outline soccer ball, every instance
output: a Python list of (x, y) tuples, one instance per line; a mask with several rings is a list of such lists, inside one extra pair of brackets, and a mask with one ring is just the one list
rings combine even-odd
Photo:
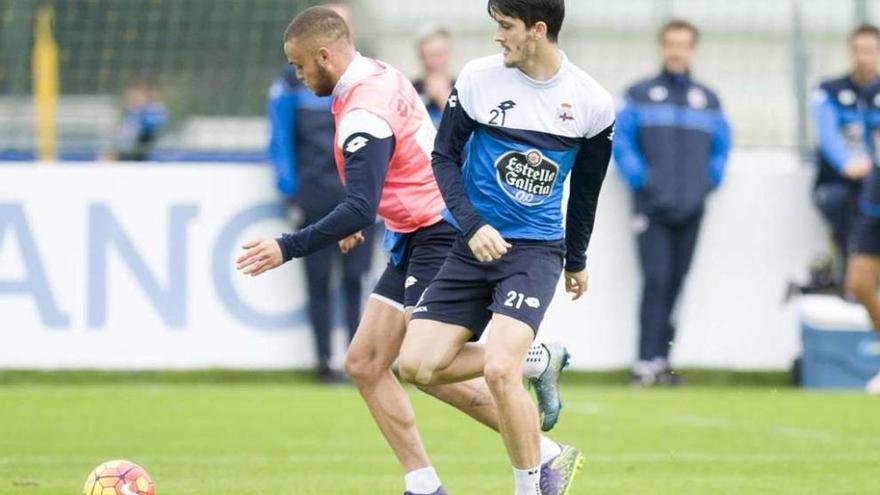
[(83, 488), (82, 495), (155, 495), (154, 485), (146, 471), (139, 466), (131, 462), (123, 460), (116, 460), (103, 463), (90, 473)]

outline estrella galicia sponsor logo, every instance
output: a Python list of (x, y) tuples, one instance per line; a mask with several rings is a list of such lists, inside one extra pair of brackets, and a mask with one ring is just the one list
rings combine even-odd
[(560, 170), (559, 165), (546, 157), (539, 150), (531, 150), (524, 152), (510, 150), (496, 159), (497, 181), (506, 194), (512, 199), (526, 206), (538, 206), (548, 199), (553, 190)]

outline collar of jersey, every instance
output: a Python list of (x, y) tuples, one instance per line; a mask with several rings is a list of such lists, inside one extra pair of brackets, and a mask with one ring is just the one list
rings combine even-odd
[(337, 98), (341, 98), (345, 97), (349, 90), (358, 82), (380, 71), (381, 67), (374, 61), (357, 53), (354, 59), (350, 64), (341, 77), (334, 88), (333, 92), (333, 96)]
[(555, 74), (549, 79), (542, 81), (531, 78), (520, 69), (514, 69), (518, 75), (523, 81), (532, 86), (542, 88), (552, 87), (560, 82), (564, 74), (567, 70), (568, 59), (565, 53), (560, 50), (561, 60), (560, 67), (556, 74)]

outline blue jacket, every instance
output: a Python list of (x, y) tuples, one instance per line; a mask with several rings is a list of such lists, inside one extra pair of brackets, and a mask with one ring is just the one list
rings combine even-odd
[(286, 199), (299, 205), (304, 209), (307, 217), (320, 217), (334, 208), (345, 197), (345, 190), (338, 176), (334, 155), (335, 122), (331, 111), (332, 97), (315, 97), (296, 77), (294, 67), (289, 67), (272, 85), (269, 92), (267, 110), (270, 126), (269, 158), (276, 171), (278, 190)]
[(672, 221), (680, 221), (702, 212), (706, 196), (722, 182), (731, 145), (731, 132), (717, 96), (712, 90), (696, 82), (688, 75), (674, 75), (664, 71), (656, 77), (639, 82), (628, 90), (618, 114), (614, 146), (615, 161), (631, 189), (635, 192), (637, 211), (650, 217)]
[(847, 179), (842, 173), (848, 163), (855, 158), (870, 156), (869, 129), (869, 119), (877, 117), (878, 109), (873, 100), (877, 93), (877, 84), (860, 87), (853, 82), (850, 75), (825, 81), (821, 83), (814, 96), (812, 105), (819, 143), (817, 158), (819, 169), (817, 177), (817, 184), (833, 182), (849, 182), (858, 187), (860, 182)]

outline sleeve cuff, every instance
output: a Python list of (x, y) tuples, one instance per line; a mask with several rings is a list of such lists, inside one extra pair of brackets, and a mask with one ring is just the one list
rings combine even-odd
[(283, 260), (285, 263), (291, 260), (293, 256), (289, 251), (286, 240), (285, 240), (284, 236), (275, 239), (281, 249)]
[(586, 256), (578, 257), (572, 257), (566, 256), (565, 271), (571, 273), (577, 273), (583, 271), (586, 267)]
[(484, 226), (487, 225), (486, 222), (481, 219), (476, 220), (478, 221), (473, 222), (471, 226), (465, 230), (461, 231), (466, 241), (470, 241), (470, 240), (477, 231)]

